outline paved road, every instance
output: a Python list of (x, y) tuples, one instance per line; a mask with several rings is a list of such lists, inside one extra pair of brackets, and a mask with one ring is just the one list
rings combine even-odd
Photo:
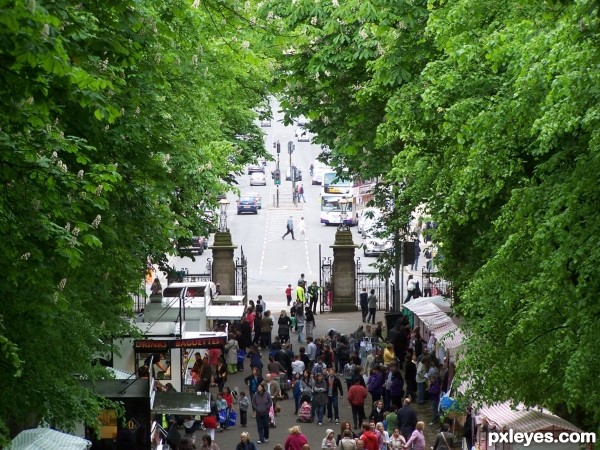
[[(272, 144), (279, 139), (281, 145), (280, 166), (283, 175), (280, 189), (280, 207), (276, 208), (272, 202), (277, 190), (271, 179), (271, 172), (275, 167), (275, 162), (269, 162), (266, 168), (267, 186), (249, 186), (249, 176), (245, 174), (237, 179), (239, 192), (259, 192), (263, 200), (263, 207), (257, 215), (248, 214), (236, 215), (236, 203), (237, 195), (233, 192), (228, 194), (229, 205), (227, 222), (234, 244), (241, 246), (248, 261), (248, 276), (249, 298), (254, 300), (260, 293), (267, 301), (275, 302), (277, 308), (285, 306), (284, 290), (289, 282), (295, 286), (300, 274), (304, 273), (309, 282), (319, 281), (319, 250), (322, 257), (332, 257), (332, 251), (330, 247), (334, 241), (336, 227), (320, 225), (319, 185), (312, 186), (309, 175), (309, 166), (320, 153), (320, 147), (307, 142), (297, 142), (294, 136), (295, 126), (284, 126), (281, 121), (283, 117), (274, 102), (273, 106), (274, 116), (271, 127), (264, 127), (265, 134), (265, 145), (275, 160), (277, 156)], [(306, 202), (295, 207), (291, 201), (292, 183), (285, 180), (285, 174), (289, 166), (289, 157), (287, 150), (287, 141), (293, 141), (296, 149), (292, 155), (293, 163), (302, 170)], [(205, 273), (207, 258), (212, 257), (209, 249), (194, 261), (189, 258), (174, 258), (174, 264), (177, 269), (187, 268), (190, 273)], [(280, 239), (286, 230), (286, 223), (290, 215), (296, 224), (303, 216), (307, 227), (307, 240), (291, 240), (289, 234), (285, 240)], [(363, 241), (353, 227), (354, 241), (359, 244)], [(363, 268), (367, 261), (374, 261), (374, 258), (363, 259)]]

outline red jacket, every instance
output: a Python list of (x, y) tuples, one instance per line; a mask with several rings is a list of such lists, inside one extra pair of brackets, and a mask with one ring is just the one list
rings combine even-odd
[(371, 431), (364, 431), (360, 437), (360, 438), (364, 443), (365, 450), (379, 450), (379, 444), (377, 436)]
[(349, 389), (348, 394), (348, 399), (350, 404), (356, 406), (364, 406), (365, 399), (368, 397), (368, 393), (367, 389), (363, 386), (359, 384), (355, 384)]

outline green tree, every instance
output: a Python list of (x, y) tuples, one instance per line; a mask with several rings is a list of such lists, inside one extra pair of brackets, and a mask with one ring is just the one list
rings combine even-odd
[[(596, 268), (598, 264), (597, 225), (598, 101), (598, 5), (592, 1), (573, 2), (487, 1), (429, 2), (427, 8), (395, 2), (298, 2), (277, 9), (286, 50), (278, 59), (281, 69), (279, 86), (291, 117), (301, 113), (315, 119), (311, 128), (330, 149), (329, 159), (348, 167), (352, 173), (382, 177), (382, 199), (394, 200), (398, 210), (390, 225), (402, 226), (403, 218), (416, 208), (425, 205), (427, 214), (440, 225), (435, 235), (443, 274), (454, 282), (458, 313), (463, 317), (468, 339), (459, 372), (471, 381), (471, 394), (477, 401), (521, 401), (548, 407), (587, 427), (599, 419), (594, 346), (599, 336)], [(385, 33), (372, 33), (390, 24), (394, 25)]]
[(239, 30), (240, 16), (226, 2), (194, 8), (187, 2), (174, 0), (146, 6), (134, 1), (91, 2), (83, 6), (66, 1), (40, 2), (0, 1), (0, 182), (0, 232), (5, 238), (0, 248), (0, 269), (3, 273), (0, 339), (0, 364), (6, 376), (0, 396), (0, 445), (22, 428), (37, 424), (42, 418), (66, 428), (81, 420), (93, 425), (105, 401), (80, 386), (80, 377), (94, 379), (107, 375), (92, 364), (92, 355), (103, 348), (102, 339), (127, 332), (132, 302), (130, 294), (138, 291), (148, 255), (160, 261), (179, 239), (208, 232), (204, 208), (214, 208), (217, 194), (229, 190), (233, 175), (265, 152), (253, 108), (265, 102), (269, 72), (258, 55), (245, 44), (245, 29)]

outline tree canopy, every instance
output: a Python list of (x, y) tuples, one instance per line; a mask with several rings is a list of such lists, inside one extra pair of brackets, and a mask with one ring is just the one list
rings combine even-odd
[(215, 207), (217, 196), (230, 189), (233, 178), (249, 162), (265, 155), (262, 133), (256, 123), (256, 108), (266, 103), (270, 75), (266, 61), (246, 40), (253, 32), (234, 2), (192, 2), (173, 0), (155, 3), (128, 1), (77, 2), (72, 1), (0, 1), (0, 234), (5, 238), (0, 248), (0, 268), (4, 281), (0, 286), (0, 364), (5, 378), (0, 395), (0, 446), (21, 428), (45, 420), (66, 427), (83, 420), (93, 425), (103, 401), (81, 387), (77, 379), (103, 376), (102, 370), (92, 364), (92, 355), (103, 347), (103, 339), (127, 332), (132, 309), (131, 294), (139, 291), (148, 256), (161, 262), (177, 241), (208, 232), (205, 211)]
[(280, 74), (278, 88), (290, 117), (302, 114), (312, 119), (310, 127), (330, 150), (329, 161), (346, 166), (355, 175), (378, 176), (389, 192), (394, 192), (397, 211), (392, 227), (405, 225), (409, 213), (424, 204), (428, 215), (440, 225), (435, 235), (443, 274), (454, 283), (457, 305), (467, 336), (466, 350), (458, 368), (461, 377), (469, 379), (473, 400), (490, 402), (510, 400), (548, 407), (588, 428), (599, 420), (595, 346), (600, 337), (597, 269), (600, 255), (596, 242), (600, 237), (597, 175), (599, 167), (598, 2), (583, 0), (578, 2), (513, 0), (502, 2), (468, 0), (427, 2), (296, 0), (288, 3), (265, 1), (262, 16), (274, 15), (280, 33), (273, 38)]

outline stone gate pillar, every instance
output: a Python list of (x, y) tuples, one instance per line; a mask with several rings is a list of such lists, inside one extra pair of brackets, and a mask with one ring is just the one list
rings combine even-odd
[(214, 242), (211, 247), (213, 255), (212, 270), (212, 282), (220, 284), (221, 292), (222, 295), (235, 295), (235, 281), (236, 271), (234, 259), (234, 250), (238, 247), (232, 243), (231, 233), (228, 229), (227, 231), (219, 231), (215, 233)]
[(354, 257), (355, 250), (358, 246), (353, 243), (351, 231), (347, 229), (338, 229), (335, 236), (335, 240), (334, 244), (330, 246), (333, 250), (333, 271), (332, 275), (333, 283), (333, 299), (332, 312), (338, 312), (357, 311), (356, 300), (356, 288), (355, 277), (356, 265)]

